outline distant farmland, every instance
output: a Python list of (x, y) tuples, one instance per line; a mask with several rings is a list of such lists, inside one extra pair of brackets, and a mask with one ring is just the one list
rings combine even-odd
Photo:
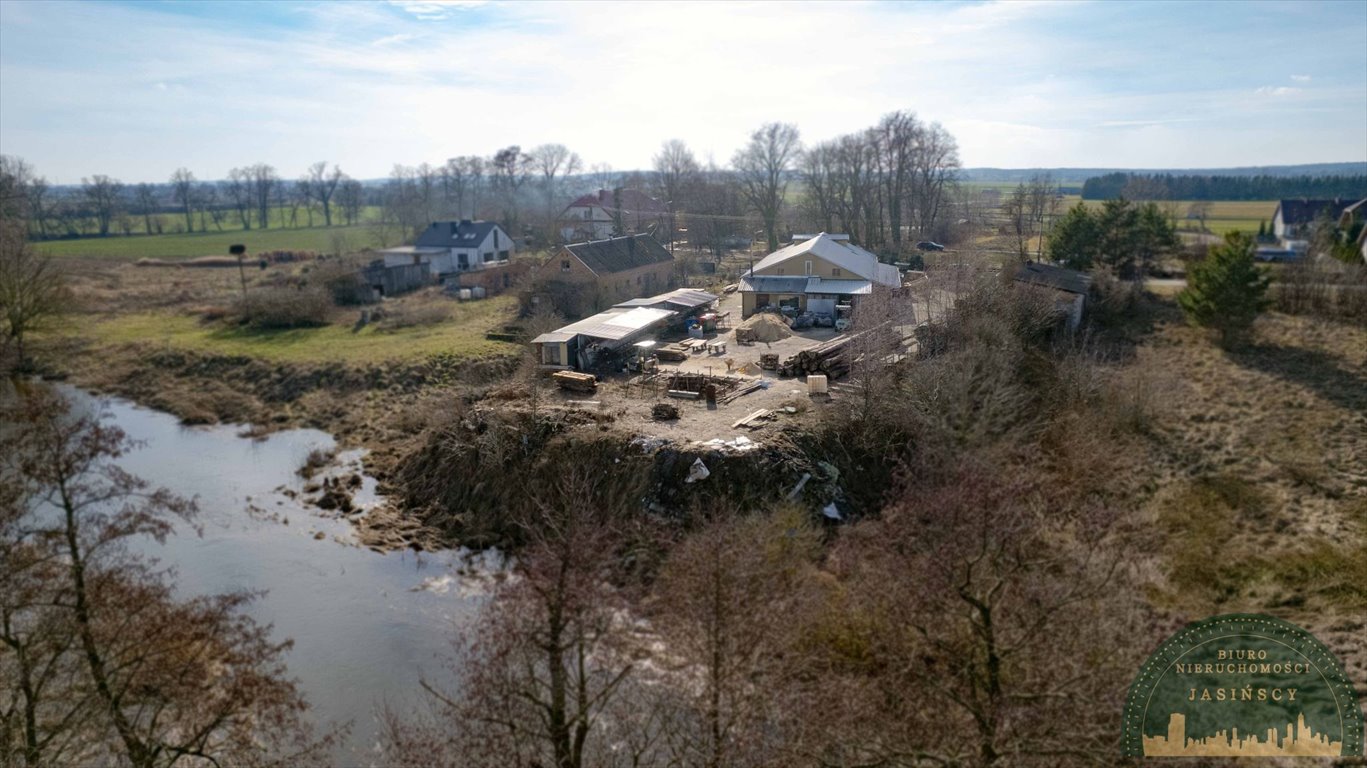
[(277, 250), (308, 250), (333, 253), (340, 246), (350, 250), (393, 244), (380, 241), (381, 228), (372, 223), (349, 226), (254, 230), (228, 229), (218, 231), (154, 235), (91, 237), (77, 239), (44, 241), (34, 245), (40, 252), (56, 256), (96, 257), (132, 260), (143, 258), (181, 259), (209, 255), (226, 255), (231, 244), (245, 244), (249, 253)]

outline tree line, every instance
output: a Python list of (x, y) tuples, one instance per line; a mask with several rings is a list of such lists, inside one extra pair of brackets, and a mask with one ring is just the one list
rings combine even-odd
[[(653, 234), (671, 243), (680, 234), (696, 246), (719, 252), (726, 242), (761, 234), (773, 250), (785, 233), (800, 229), (843, 231), (864, 247), (898, 250), (911, 235), (933, 237), (945, 223), (947, 205), (959, 165), (955, 139), (938, 124), (924, 122), (908, 111), (888, 113), (876, 126), (805, 148), (796, 125), (775, 122), (758, 127), (726, 165), (700, 160), (685, 142), (674, 138), (663, 143), (647, 171), (617, 172), (604, 163), (586, 167), (579, 155), (563, 144), (548, 143), (526, 150), (514, 143), (488, 156), (460, 155), (441, 162), (395, 167), (382, 185), (366, 185), (325, 162), (314, 163), (292, 182), (266, 162), (231, 168), (222, 181), (201, 181), (190, 168), (178, 168), (164, 184), (128, 184), (102, 173), (82, 178), (80, 186), (56, 187), (18, 158), (11, 158), (29, 209), (29, 235), (31, 239), (258, 229), (360, 223), (367, 206), (379, 209), (378, 226), (412, 238), (432, 221), (447, 218), (495, 219), (514, 235), (536, 235), (555, 243), (564, 208), (574, 195), (597, 189), (637, 189), (658, 199), (667, 211), (667, 225)], [(622, 205), (616, 205), (618, 230), (628, 228)]]
[(359, 223), (364, 205), (371, 204), (362, 183), (346, 175), (338, 166), (320, 162), (312, 164), (294, 182), (281, 177), (274, 167), (264, 163), (232, 168), (223, 181), (200, 181), (189, 168), (178, 168), (164, 184), (127, 184), (117, 178), (99, 173), (83, 178), (78, 186), (55, 187), (19, 158), (9, 158), (9, 166), (20, 182), (28, 210), (28, 237), (38, 240), (97, 236), (180, 233), (315, 226), (315, 215), (326, 226)]
[(1090, 178), (1082, 186), (1082, 199), (1101, 200), (1122, 197), (1133, 199), (1204, 200), (1264, 200), (1298, 198), (1367, 198), (1367, 175), (1343, 175), (1282, 177), (1267, 175), (1247, 177), (1208, 175), (1138, 174), (1118, 172)]

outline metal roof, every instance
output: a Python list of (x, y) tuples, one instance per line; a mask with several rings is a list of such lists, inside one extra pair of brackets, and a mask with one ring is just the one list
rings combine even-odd
[(750, 276), (741, 278), (739, 290), (743, 292), (784, 293), (796, 294), (805, 292), (809, 278), (805, 276)]
[[(434, 222), (417, 238), (415, 245), (422, 247), (455, 248), (470, 248), (479, 247), (492, 231), (501, 230), (496, 222), (462, 220)], [(511, 239), (504, 233), (497, 247), (503, 248), (506, 243), (512, 243)]]
[(576, 334), (572, 333), (567, 333), (556, 331), (542, 334), (532, 339), (532, 343), (556, 343), (568, 341), (574, 338)]
[(793, 259), (813, 254), (853, 274), (866, 279), (884, 281), (878, 267), (879, 263), (877, 256), (845, 240), (839, 240), (827, 233), (820, 233), (814, 237), (782, 248), (768, 255), (753, 267), (752, 272), (757, 273)]
[(606, 340), (622, 340), (670, 317), (676, 313), (669, 310), (643, 307), (635, 308), (614, 308), (576, 322), (558, 329), (555, 334), (583, 335)]
[(686, 310), (707, 305), (717, 300), (716, 295), (700, 290), (683, 288), (650, 297), (638, 298), (618, 303), (614, 307), (666, 307), (681, 310)]
[(866, 295), (872, 293), (872, 280), (829, 279), (813, 277), (806, 282), (805, 293), (852, 295)]
[(644, 266), (672, 261), (674, 257), (648, 234), (638, 234), (564, 245), (563, 248), (582, 262), (596, 275), (612, 274)]

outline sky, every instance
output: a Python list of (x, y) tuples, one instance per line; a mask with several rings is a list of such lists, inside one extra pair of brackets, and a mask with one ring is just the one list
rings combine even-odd
[(724, 166), (753, 130), (769, 120), (794, 123), (808, 144), (856, 131), (899, 108), (946, 127), (957, 140), (965, 167), (1221, 167), (1367, 160), (1367, 0), (1248, 2), (883, 2), (507, 3), (429, 0), (310, 2), (111, 0), (92, 2), (0, 0), (0, 152), (21, 157), (55, 184), (103, 173), (127, 182), (164, 181), (182, 165), (202, 179), (224, 178), (229, 168), (265, 161), (289, 178), (322, 159), (358, 178), (384, 178), (395, 164), (440, 163), (450, 157), (558, 141), (578, 153), (587, 166), (605, 163), (618, 170), (647, 168), (663, 140), (682, 139), (700, 156)]

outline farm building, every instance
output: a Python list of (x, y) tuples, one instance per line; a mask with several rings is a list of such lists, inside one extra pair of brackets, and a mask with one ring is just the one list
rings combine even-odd
[(606, 239), (615, 235), (649, 233), (661, 234), (666, 232), (668, 211), (665, 204), (636, 189), (621, 188), (613, 190), (601, 189), (594, 193), (584, 195), (571, 202), (561, 216), (561, 238), (566, 241)]
[(701, 290), (683, 288), (650, 297), (632, 299), (616, 304), (617, 308), (647, 307), (674, 311), (683, 318), (707, 310), (719, 297), (715, 295)]
[(369, 287), (374, 298), (397, 295), (420, 288), (429, 282), (429, 273), (423, 264), (404, 264), (386, 265), (382, 259), (376, 259), (360, 271), (360, 276), (363, 283)]
[(677, 314), (672, 310), (647, 307), (616, 307), (536, 337), (530, 342), (539, 349), (539, 359), (543, 366), (560, 368), (591, 369), (601, 361), (605, 355), (625, 348), (664, 327)]
[(538, 268), (534, 278), (544, 290), (557, 283), (569, 288), (574, 294), (584, 296), (588, 311), (595, 310), (627, 297), (653, 293), (668, 288), (673, 279), (674, 257), (649, 235), (641, 234), (564, 245), (545, 263)]
[(497, 223), (485, 221), (460, 220), (433, 222), (417, 239), (413, 245), (386, 249), (380, 252), (387, 267), (405, 264), (425, 264), (430, 275), (444, 282), (445, 275), (483, 269), (507, 263), (515, 252), (515, 242)]
[(1013, 278), (1017, 283), (1048, 289), (1056, 294), (1055, 306), (1066, 318), (1068, 330), (1076, 330), (1081, 321), (1086, 296), (1089, 292), (1091, 277), (1084, 273), (1070, 269), (1028, 261), (1016, 268)]
[(834, 315), (838, 305), (853, 305), (859, 296), (871, 294), (875, 284), (893, 288), (900, 286), (900, 275), (895, 266), (881, 263), (875, 255), (848, 241), (848, 236), (822, 233), (803, 239), (770, 254), (742, 275), (739, 289), (742, 295), (742, 315), (747, 318), (763, 307), (790, 307), (795, 311)]

